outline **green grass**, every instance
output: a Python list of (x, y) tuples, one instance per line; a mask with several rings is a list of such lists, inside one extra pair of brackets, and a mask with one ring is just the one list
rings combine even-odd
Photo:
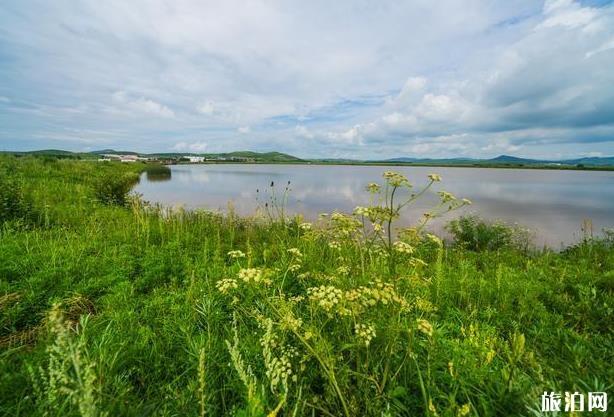
[[(542, 391), (611, 391), (613, 339), (614, 243), (611, 238), (588, 240), (560, 252), (484, 243), (497, 231), (477, 229), (480, 245), (445, 244), (417, 228), (387, 235), (387, 221), (397, 215), (392, 190), (405, 187), (404, 178), (390, 176), (379, 191), (372, 185), (374, 204), (353, 215), (335, 215), (309, 227), (298, 218), (285, 219), (269, 206), (260, 217), (245, 218), (202, 211), (169, 211), (123, 197), (124, 184), (144, 169), (146, 165), (46, 159), (1, 157), (0, 172), (3, 181), (0, 236), (0, 413), (9, 416), (393, 416), (536, 416)], [(464, 202), (443, 195), (439, 213)], [(371, 221), (381, 225), (382, 231), (373, 231)]]

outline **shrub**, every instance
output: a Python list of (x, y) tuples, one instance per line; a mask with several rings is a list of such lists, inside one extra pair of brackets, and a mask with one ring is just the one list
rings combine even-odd
[(168, 166), (155, 164), (156, 165), (150, 165), (145, 169), (146, 176), (148, 181), (154, 182), (159, 181), (166, 181), (170, 180), (172, 175), (171, 170)]
[(21, 181), (13, 177), (6, 175), (0, 175), (0, 222), (18, 219), (28, 219), (32, 213), (32, 209), (31, 205), (24, 195)]
[(104, 176), (97, 180), (95, 184), (95, 194), (97, 199), (104, 204), (111, 205), (118, 205), (122, 206), (126, 205), (128, 194), (133, 186), (139, 179), (138, 174), (134, 173), (126, 173), (120, 176)]
[(527, 249), (529, 245), (530, 240), (528, 232), (518, 227), (508, 225), (502, 222), (488, 222), (474, 215), (470, 216), (463, 216), (450, 222), (445, 228), (453, 235), (455, 244), (467, 249), (475, 251), (498, 250), (505, 248)]

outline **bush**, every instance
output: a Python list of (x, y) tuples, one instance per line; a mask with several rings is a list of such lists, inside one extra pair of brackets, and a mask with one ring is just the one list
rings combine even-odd
[(453, 235), (455, 244), (469, 250), (477, 251), (494, 250), (498, 250), (506, 248), (527, 249), (530, 242), (528, 231), (500, 222), (488, 222), (476, 216), (463, 216), (452, 221), (445, 228)]
[(25, 197), (22, 188), (22, 183), (18, 179), (5, 175), (0, 175), (0, 222), (18, 219), (28, 219), (32, 212), (31, 204), (29, 202)]
[(111, 205), (118, 205), (122, 206), (126, 205), (128, 194), (135, 183), (136, 184), (139, 180), (139, 176), (135, 173), (126, 173), (120, 176), (105, 176), (100, 178), (95, 184), (95, 194), (97, 199), (104, 204)]

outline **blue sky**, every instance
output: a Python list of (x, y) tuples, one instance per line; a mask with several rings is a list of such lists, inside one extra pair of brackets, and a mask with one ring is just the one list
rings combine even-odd
[(488, 157), (504, 154), (544, 158), (614, 155), (614, 6), (611, 1), (529, 0), (398, 1), (378, 0), (303, 1), (111, 0), (4, 0), (0, 5), (0, 150), (23, 150), (55, 148), (79, 151), (109, 148), (142, 151), (220, 152), (236, 150), (281, 151), (304, 157)]

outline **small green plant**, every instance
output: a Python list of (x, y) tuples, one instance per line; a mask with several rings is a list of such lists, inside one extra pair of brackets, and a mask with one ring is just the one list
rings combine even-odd
[(112, 176), (104, 176), (98, 179), (95, 183), (95, 194), (98, 200), (104, 204), (124, 206), (127, 204), (128, 194), (134, 185), (138, 182), (139, 178), (137, 174), (131, 173), (124, 173)]
[(26, 220), (30, 218), (32, 214), (32, 209), (31, 204), (25, 196), (23, 189), (23, 184), (21, 180), (0, 171), (0, 223), (11, 220), (15, 220), (19, 219)]
[(446, 229), (452, 234), (455, 244), (469, 250), (475, 251), (498, 250), (506, 248), (527, 249), (530, 244), (530, 240), (529, 233), (521, 228), (507, 225), (501, 222), (488, 222), (473, 215), (468, 216), (463, 216), (448, 223)]
[(82, 333), (87, 324), (87, 319), (84, 315), (77, 324), (78, 334), (65, 319), (59, 304), (55, 304), (49, 313), (47, 322), (49, 331), (53, 339), (53, 343), (47, 348), (48, 358), (47, 366), (39, 368), (37, 372), (31, 368), (30, 373), (35, 390), (37, 404), (44, 410), (44, 414), (60, 415), (61, 410), (69, 410), (75, 406), (81, 417), (103, 417), (107, 414), (101, 411), (98, 404), (98, 389), (96, 385), (97, 380), (94, 363), (88, 358)]

